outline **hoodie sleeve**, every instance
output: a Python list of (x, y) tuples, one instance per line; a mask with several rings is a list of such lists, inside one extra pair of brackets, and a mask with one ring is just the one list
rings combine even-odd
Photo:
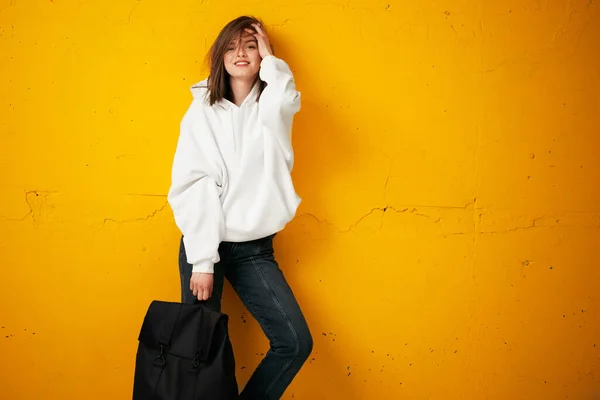
[(225, 228), (223, 211), (220, 199), (223, 185), (223, 173), (217, 157), (219, 153), (213, 138), (207, 130), (206, 121), (200, 104), (195, 100), (182, 120), (180, 134), (174, 158), (172, 172), (172, 181), (168, 196), (169, 203), (174, 213), (175, 223), (183, 234), (188, 263), (193, 264), (193, 272), (214, 273), (214, 263), (219, 262), (218, 248), (224, 234)]
[(274, 56), (271, 55), (264, 58), (261, 63), (260, 74), (260, 79), (268, 83), (261, 96), (259, 102), (259, 117), (261, 121), (275, 137), (289, 166), (293, 165), (293, 151), (291, 143), (291, 133), (293, 118), (294, 114), (300, 110), (300, 93), (296, 89), (292, 72), (286, 62)]

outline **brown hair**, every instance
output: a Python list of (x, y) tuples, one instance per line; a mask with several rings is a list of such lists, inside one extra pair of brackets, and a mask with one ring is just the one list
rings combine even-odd
[[(231, 99), (232, 95), (229, 81), (230, 77), (225, 68), (224, 61), (224, 57), (228, 47), (232, 41), (237, 37), (241, 37), (245, 29), (249, 29), (254, 30), (251, 24), (256, 23), (262, 25), (261, 21), (255, 17), (245, 16), (241, 16), (228, 23), (221, 31), (212, 46), (207, 56), (210, 67), (210, 73), (208, 79), (208, 90), (209, 102), (211, 106), (225, 98)], [(259, 86), (258, 97), (266, 87), (266, 83), (257, 78)]]

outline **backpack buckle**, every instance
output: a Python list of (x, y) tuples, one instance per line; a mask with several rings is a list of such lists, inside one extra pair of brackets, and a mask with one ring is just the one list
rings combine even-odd
[(162, 367), (166, 364), (166, 360), (164, 356), (164, 345), (161, 343), (159, 343), (160, 347), (160, 354), (153, 359), (153, 364), (157, 366)]
[(196, 372), (199, 370), (200, 362), (200, 358), (198, 353), (196, 353), (192, 361), (190, 368), (191, 371)]

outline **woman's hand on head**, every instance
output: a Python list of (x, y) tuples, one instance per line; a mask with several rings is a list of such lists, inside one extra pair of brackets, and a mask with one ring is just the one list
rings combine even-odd
[(209, 299), (212, 295), (214, 276), (212, 273), (193, 273), (190, 282), (190, 287), (195, 297), (197, 297), (199, 301), (204, 301)]
[(247, 30), (248, 32), (253, 34), (257, 41), (259, 53), (262, 59), (268, 56), (273, 54), (270, 42), (268, 37), (262, 28), (260, 24), (253, 23), (252, 25), (255, 31)]

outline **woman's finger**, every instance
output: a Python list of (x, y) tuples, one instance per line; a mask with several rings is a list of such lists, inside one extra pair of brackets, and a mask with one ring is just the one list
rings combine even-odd
[(260, 35), (264, 35), (264, 31), (263, 31), (261, 26), (258, 24), (255, 23), (251, 25), (255, 28), (255, 29)]

